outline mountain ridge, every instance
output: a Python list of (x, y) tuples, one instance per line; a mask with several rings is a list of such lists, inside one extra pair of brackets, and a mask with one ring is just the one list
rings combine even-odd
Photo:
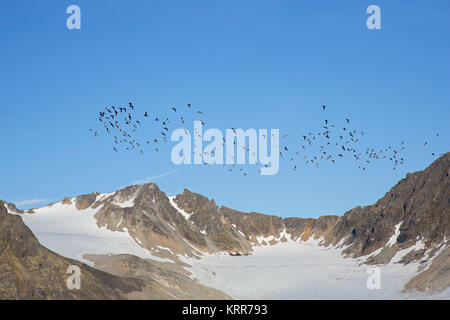
[[(419, 261), (423, 267), (419, 274), (405, 288), (425, 290), (428, 283), (438, 290), (450, 285), (448, 248), (447, 243), (450, 236), (450, 153), (446, 153), (424, 170), (409, 173), (372, 205), (356, 207), (339, 216), (328, 215), (317, 218), (282, 217), (254, 212), (246, 213), (223, 206), (218, 206), (214, 200), (186, 189), (180, 194), (169, 198), (155, 183), (128, 186), (112, 193), (103, 194), (96, 192), (62, 200), (43, 208), (58, 206), (82, 213), (91, 210), (97, 226), (113, 232), (125, 232), (140, 246), (156, 257), (171, 260), (180, 264), (183, 256), (196, 259), (205, 254), (227, 253), (231, 255), (250, 255), (256, 246), (269, 246), (286, 242), (301, 242), (313, 240), (320, 246), (331, 246), (341, 249), (344, 256), (355, 258), (364, 257), (366, 264), (387, 264), (392, 262), (406, 264)], [(9, 211), (26, 217), (39, 216), (42, 208), (25, 211), (19, 210), (12, 204), (4, 203)], [(436, 284), (434, 274), (445, 279)]]

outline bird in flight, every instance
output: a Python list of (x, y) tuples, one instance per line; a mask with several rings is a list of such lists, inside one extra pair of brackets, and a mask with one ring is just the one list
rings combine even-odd
[[(347, 158), (346, 155), (350, 153), (350, 158), (365, 163), (372, 164), (374, 159), (386, 159), (395, 163), (395, 167), (403, 164), (403, 158), (398, 157), (398, 151), (393, 148), (382, 149), (378, 152), (374, 150), (376, 148), (369, 148), (365, 155), (358, 151), (357, 145), (361, 145), (362, 139), (361, 135), (364, 136), (364, 131), (360, 130), (355, 130), (345, 127), (341, 127), (344, 132), (340, 131), (340, 136), (333, 124), (334, 119), (325, 119), (318, 131), (300, 135), (300, 141), (307, 142), (303, 145), (296, 146), (287, 144), (281, 147), (283, 152), (280, 152), (280, 156), (289, 161), (293, 162), (291, 167), (295, 172), (297, 168), (296, 159), (304, 159), (305, 164), (311, 164), (315, 167), (319, 168), (319, 164), (323, 161), (332, 164), (337, 163), (339, 158)], [(113, 150), (117, 152), (122, 143), (126, 144), (125, 149), (144, 153), (138, 141), (134, 140), (133, 134), (146, 123), (135, 114), (133, 112), (138, 109), (129, 101), (129, 106), (123, 107), (106, 107), (104, 112), (100, 112), (98, 120), (102, 123), (103, 129), (108, 133), (117, 132), (114, 138)], [(150, 113), (144, 110), (140, 115), (146, 118), (153, 119), (150, 123), (156, 126), (158, 121), (161, 125), (158, 136), (149, 136), (144, 140), (147, 146), (151, 144), (155, 151), (158, 152), (158, 141), (163, 142), (168, 142), (167, 137), (169, 134), (169, 118), (154, 117), (150, 118)], [(185, 123), (185, 118), (182, 112), (183, 108), (168, 107), (168, 109), (176, 113), (183, 124)], [(117, 116), (120, 109), (120, 113), (125, 112), (125, 118)], [(99, 136), (98, 132), (90, 129), (93, 136)], [(308, 146), (315, 154), (305, 154), (308, 150)], [(405, 151), (404, 142), (398, 150)], [(345, 118), (346, 127), (350, 122), (350, 118)], [(288, 135), (284, 133), (283, 137), (288, 143)], [(196, 110), (195, 114), (202, 114), (202, 111)], [(322, 104), (322, 110), (326, 111), (326, 106)], [(359, 166), (362, 170), (366, 170), (366, 166)], [(187, 104), (187, 109), (191, 109), (191, 104)], [(205, 121), (201, 120), (202, 125), (205, 125)], [(231, 128), (235, 134), (236, 128)], [(429, 151), (434, 157), (434, 152)], [(317, 145), (317, 151), (313, 150)], [(435, 136), (439, 138), (438, 132)], [(236, 146), (236, 141), (232, 143)], [(266, 139), (265, 134), (262, 138)], [(391, 156), (390, 152), (394, 152)], [(367, 159), (371, 159), (370, 163)]]

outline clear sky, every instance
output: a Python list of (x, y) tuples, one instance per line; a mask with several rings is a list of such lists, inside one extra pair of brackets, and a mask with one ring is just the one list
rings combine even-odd
[[(154, 181), (169, 195), (180, 193), (186, 188), (215, 199), (218, 204), (245, 211), (254, 211), (284, 216), (316, 217), (327, 214), (342, 214), (355, 206), (373, 203), (409, 172), (423, 169), (435, 159), (430, 152), (438, 154), (450, 151), (450, 1), (284, 1), (247, 0), (197, 1), (31, 1), (0, 1), (0, 116), (1, 170), (0, 199), (18, 203), (24, 208), (43, 206), (48, 202), (95, 191), (110, 192), (139, 181)], [(97, 114), (107, 106), (127, 105), (131, 100), (139, 111), (168, 115), (172, 106), (182, 109), (189, 103), (197, 110), (202, 110), (206, 128), (279, 128), (281, 135), (288, 134), (293, 146), (303, 133), (320, 128), (325, 118), (341, 123), (350, 117), (352, 125), (365, 131), (364, 145), (379, 147), (406, 142), (405, 164), (394, 171), (388, 163), (379, 160), (363, 172), (349, 156), (336, 164), (314, 168), (299, 162), (295, 172), (288, 160), (281, 160), (279, 173), (272, 176), (259, 176), (255, 167), (246, 168), (250, 173), (244, 177), (239, 171), (230, 173), (219, 166), (175, 166), (170, 159), (170, 151), (175, 143), (168, 143), (157, 152), (113, 152), (111, 137), (101, 135), (94, 139), (88, 129), (98, 127)], [(66, 9), (71, 3), (81, 7), (81, 30), (68, 30)], [(371, 3), (381, 7), (381, 30), (368, 30), (366, 9)], [(192, 132), (191, 120), (183, 125)], [(327, 105), (326, 116), (320, 108)]]

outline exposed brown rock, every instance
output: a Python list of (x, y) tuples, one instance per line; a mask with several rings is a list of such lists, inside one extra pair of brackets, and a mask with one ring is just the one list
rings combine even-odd
[(83, 210), (92, 206), (96, 200), (99, 194), (98, 192), (94, 192), (94, 193), (78, 196), (75, 200), (75, 205), (78, 210)]
[(408, 282), (405, 287), (405, 291), (412, 290), (418, 290), (423, 292), (427, 291), (433, 293), (442, 291), (450, 286), (450, 246), (443, 250), (436, 258), (434, 258), (431, 264), (428, 268), (417, 275)]
[[(140, 291), (143, 286), (142, 281), (135, 279), (118, 277), (102, 272), (76, 261), (62, 257), (42, 246), (22, 221), (20, 216), (8, 214), (4, 206), (0, 203), (0, 299), (122, 299), (129, 293), (133, 291)], [(69, 290), (66, 285), (67, 277), (66, 270), (71, 265), (79, 266), (81, 270), (81, 290)]]
[(72, 203), (72, 199), (70, 197), (66, 197), (60, 202), (63, 204), (67, 205), (71, 205)]
[(101, 270), (118, 276), (135, 278), (142, 280), (145, 285), (144, 289), (140, 292), (131, 292), (128, 297), (132, 299), (146, 299), (150, 296), (156, 299), (199, 299), (203, 300), (220, 299), (231, 299), (231, 297), (217, 290), (210, 288), (204, 286), (186, 276), (186, 270), (177, 264), (169, 263), (162, 264), (151, 260), (145, 260), (132, 255), (85, 255), (85, 258), (95, 262), (95, 267)]
[(403, 249), (414, 245), (418, 239), (423, 239), (427, 248), (432, 248), (442, 242), (445, 236), (450, 239), (450, 152), (435, 161), (425, 170), (409, 174), (396, 185), (382, 198), (373, 205), (362, 207), (357, 207), (345, 213), (343, 217), (339, 219), (328, 234), (327, 242), (335, 244), (343, 238), (348, 237), (346, 243), (351, 245), (345, 252), (356, 257), (369, 254), (379, 248), (384, 246), (394, 233), (395, 225), (403, 221), (400, 227), (400, 233), (397, 239), (396, 249)]

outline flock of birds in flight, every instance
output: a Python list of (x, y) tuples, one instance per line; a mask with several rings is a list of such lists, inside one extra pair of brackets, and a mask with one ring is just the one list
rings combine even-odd
[[(138, 118), (134, 115), (135, 107), (132, 102), (129, 102), (128, 106), (115, 108), (113, 105), (111, 108), (105, 107), (104, 111), (100, 111), (98, 119), (103, 125), (103, 130), (108, 134), (112, 134), (114, 138), (114, 143), (113, 150), (117, 153), (119, 146), (123, 145), (126, 150), (133, 151), (137, 151), (142, 154), (144, 153), (144, 143), (138, 141), (134, 136), (138, 131), (139, 127), (143, 125), (143, 120)], [(157, 124), (160, 124), (158, 136), (154, 136), (154, 137), (145, 141), (147, 145), (152, 145), (155, 151), (159, 152), (159, 143), (166, 143), (169, 132), (169, 125), (170, 121), (168, 117), (165, 118), (151, 117), (148, 111), (144, 111), (143, 116), (147, 121), (152, 121)], [(99, 131), (95, 130), (91, 128), (90, 131), (95, 137), (99, 136)], [(185, 120), (183, 116), (179, 116), (179, 120), (181, 124), (184, 124)], [(171, 109), (175, 114), (178, 110), (173, 107)], [(191, 106), (189, 103), (186, 108), (190, 110)], [(197, 111), (197, 114), (202, 114), (202, 111)]]
[[(294, 146), (290, 145), (291, 138), (286, 133), (282, 138), (282, 146), (279, 146), (280, 154), (280, 159), (287, 159), (291, 165), (292, 171), (297, 171), (297, 161), (301, 161), (305, 164), (318, 168), (324, 163), (334, 164), (344, 157), (349, 157), (358, 163), (358, 168), (365, 171), (370, 164), (378, 160), (385, 160), (391, 163), (393, 170), (404, 164), (403, 153), (406, 147), (404, 140), (397, 146), (387, 146), (380, 148), (368, 147), (360, 148), (360, 140), (365, 135), (364, 130), (353, 128), (350, 118), (346, 118), (340, 126), (328, 119), (324, 119), (320, 129), (301, 134), (300, 137), (295, 137)], [(159, 152), (160, 143), (166, 143), (169, 135), (169, 124), (173, 122), (168, 117), (159, 118), (146, 111), (142, 112), (144, 118), (138, 118), (135, 114), (135, 107), (131, 101), (126, 107), (107, 107), (99, 113), (98, 119), (102, 126), (103, 131), (114, 137), (113, 151), (117, 152), (122, 145), (125, 150), (144, 153), (144, 145), (151, 146), (155, 152)], [(140, 128), (146, 122), (152, 122), (156, 125), (153, 137), (140, 142), (135, 136)], [(175, 124), (184, 124), (187, 115), (173, 107), (169, 111), (176, 117)], [(193, 112), (189, 103), (183, 110), (197, 116), (202, 115), (202, 111)], [(237, 168), (235, 164), (228, 165), (223, 164), (226, 169), (231, 172)], [(90, 129), (90, 133), (95, 137), (99, 136), (99, 130)], [(246, 177), (247, 173), (243, 167), (238, 170)], [(322, 111), (326, 112), (327, 107), (323, 104)], [(424, 142), (424, 147), (428, 147), (428, 142)], [(227, 139), (223, 138), (222, 147)], [(436, 156), (435, 152), (431, 152), (431, 156)], [(439, 139), (439, 133), (434, 138)], [(202, 126), (206, 123), (201, 120)], [(245, 151), (249, 152), (248, 145)], [(215, 155), (213, 150), (210, 155)]]

